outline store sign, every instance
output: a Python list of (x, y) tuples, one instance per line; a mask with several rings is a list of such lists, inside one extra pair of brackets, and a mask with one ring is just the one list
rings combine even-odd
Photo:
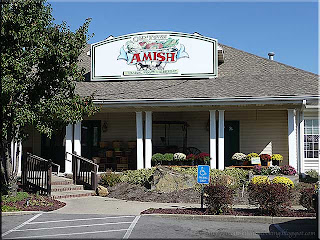
[(92, 65), (91, 78), (93, 81), (110, 80), (131, 80), (143, 78), (143, 79), (184, 78), (200, 78), (216, 77), (218, 64), (217, 53), (217, 40), (198, 35), (181, 33), (167, 32), (145, 32), (107, 39), (91, 46), (91, 55)]

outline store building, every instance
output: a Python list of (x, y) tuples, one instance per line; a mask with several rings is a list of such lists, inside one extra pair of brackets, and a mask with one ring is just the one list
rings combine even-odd
[(80, 66), (86, 68), (86, 81), (77, 83), (76, 92), (82, 96), (94, 95), (94, 102), (102, 108), (100, 112), (74, 125), (69, 125), (66, 130), (50, 140), (33, 132), (27, 142), (23, 143), (24, 151), (31, 151), (46, 157), (55, 155), (54, 161), (61, 165), (64, 172), (71, 172), (70, 156), (65, 160), (65, 152), (75, 151), (80, 155), (91, 159), (98, 157), (101, 163), (101, 168), (111, 168), (115, 170), (150, 168), (152, 154), (158, 152), (173, 152), (198, 151), (211, 153), (211, 168), (223, 169), (231, 164), (231, 156), (236, 152), (248, 153), (252, 152), (273, 154), (278, 153), (284, 156), (284, 161), (280, 164), (290, 164), (300, 172), (319, 168), (319, 82), (318, 75), (274, 61), (271, 53), (267, 59), (221, 44), (217, 40), (194, 34), (167, 32), (145, 32), (117, 37), (110, 37), (100, 42), (87, 46), (80, 58)]

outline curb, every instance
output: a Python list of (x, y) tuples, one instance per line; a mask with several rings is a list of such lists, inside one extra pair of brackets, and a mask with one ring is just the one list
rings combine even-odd
[(232, 222), (245, 222), (260, 223), (275, 224), (282, 223), (295, 220), (316, 220), (316, 217), (283, 217), (261, 216), (245, 216), (223, 215), (198, 215), (178, 214), (141, 214), (139, 215), (146, 216), (166, 217), (180, 219), (201, 220), (223, 221)]
[(41, 213), (45, 213), (42, 211), (17, 211), (13, 212), (2, 212), (1, 215), (4, 216), (10, 216), (21, 215), (36, 214)]

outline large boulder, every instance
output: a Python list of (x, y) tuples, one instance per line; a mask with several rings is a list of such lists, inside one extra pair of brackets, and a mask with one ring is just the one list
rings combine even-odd
[(109, 195), (109, 192), (107, 188), (100, 185), (98, 185), (97, 190), (97, 195), (100, 196), (105, 197)]
[(176, 190), (186, 189), (194, 187), (197, 182), (197, 180), (195, 176), (187, 174), (184, 174), (180, 172), (174, 171), (170, 168), (165, 166), (158, 166), (155, 170), (151, 184), (151, 190), (154, 190), (166, 193), (169, 192), (178, 191)]

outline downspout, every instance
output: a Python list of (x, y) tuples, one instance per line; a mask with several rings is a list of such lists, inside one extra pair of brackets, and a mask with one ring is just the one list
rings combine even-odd
[[(304, 129), (302, 129), (301, 128), (301, 122), (304, 121), (304, 114), (303, 112), (305, 108), (306, 110), (306, 106), (307, 102), (305, 98), (303, 101), (302, 99), (302, 105), (300, 109), (299, 114), (298, 136), (299, 136), (298, 141), (298, 149), (299, 149), (298, 153), (299, 159), (298, 163), (299, 171), (297, 172), (301, 173), (305, 170), (303, 169), (304, 161)], [(304, 124), (303, 123), (303, 128), (304, 128)], [(301, 176), (304, 177), (304, 175)]]

